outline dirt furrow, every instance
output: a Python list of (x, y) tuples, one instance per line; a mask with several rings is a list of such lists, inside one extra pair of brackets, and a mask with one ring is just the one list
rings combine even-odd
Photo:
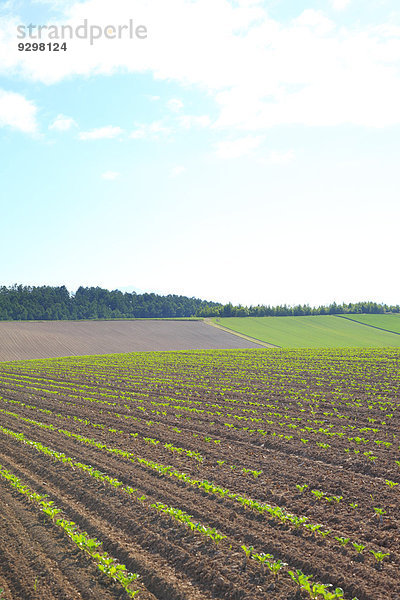
[[(376, 588), (380, 579), (380, 573), (369, 566), (353, 562), (346, 552), (333, 551), (327, 544), (316, 544), (314, 539), (297, 535), (276, 523), (272, 523), (234, 506), (228, 509), (225, 504), (197, 490), (173, 485), (168, 481), (153, 482), (153, 488), (144, 488), (155, 496), (159, 493), (164, 500), (175, 501), (175, 505), (193, 515), (209, 526), (218, 526), (220, 530), (238, 544), (252, 545), (260, 551), (269, 552), (306, 572), (314, 572), (321, 580), (333, 582), (350, 590), (362, 600), (372, 599), (367, 590)], [(128, 507), (131, 513), (133, 505), (116, 493), (112, 495), (107, 494), (108, 507), (102, 515), (110, 522), (115, 522), (114, 514), (122, 514)], [(94, 484), (76, 474), (73, 479), (79, 479), (80, 501), (85, 494), (85, 505), (90, 507), (93, 500), (88, 495), (88, 491)], [(327, 564), (336, 566), (335, 571), (320, 569), (315, 573), (314, 564)], [(396, 585), (396, 580), (389, 576), (394, 568), (388, 565), (386, 572), (386, 578), (392, 587)], [(60, 472), (53, 474), (54, 484), (59, 484), (62, 478)], [(142, 512), (138, 518), (142, 523), (148, 520), (147, 511)], [(182, 540), (172, 537), (171, 541), (175, 546), (175, 553)], [(349, 560), (355, 570), (352, 576), (347, 572)], [(132, 523), (126, 530), (126, 522), (123, 527), (126, 534), (133, 529)], [(364, 583), (354, 588), (353, 578)], [(42, 463), (41, 457), (36, 457), (35, 462)], [(68, 486), (68, 474), (66, 474), (65, 486)], [(117, 526), (122, 527), (121, 521), (117, 521)], [(46, 469), (48, 465), (43, 465), (39, 469)], [(99, 510), (99, 498), (97, 498), (97, 510)], [(109, 511), (111, 506), (115, 507), (114, 511)], [(51, 475), (47, 472), (47, 479)], [(142, 484), (140, 490), (144, 490)]]

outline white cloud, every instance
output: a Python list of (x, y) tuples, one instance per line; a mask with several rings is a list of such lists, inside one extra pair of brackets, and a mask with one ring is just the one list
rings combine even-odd
[[(148, 26), (148, 39), (97, 40), (92, 47), (87, 40), (68, 40), (68, 52), (43, 54), (38, 61), (35, 53), (17, 51), (15, 41), (15, 19), (3, 19), (0, 28), (0, 70), (4, 73), (18, 73), (26, 78), (51, 84), (72, 76), (110, 75), (116, 72), (149, 73), (156, 79), (194, 87), (216, 100), (220, 112), (215, 127), (259, 131), (278, 125), (334, 126), (341, 124), (381, 127), (400, 123), (400, 72), (397, 67), (400, 57), (400, 36), (390, 33), (390, 15), (378, 25), (339, 25), (322, 11), (308, 9), (299, 11), (295, 19), (280, 22), (270, 17), (263, 1), (188, 0), (114, 0), (111, 4), (100, 0), (85, 0), (66, 4), (64, 24), (76, 26), (87, 20), (100, 26), (128, 23), (133, 14), (135, 23)], [(331, 0), (331, 7), (344, 8), (345, 0)]]
[(211, 126), (211, 118), (207, 115), (184, 115), (179, 118), (179, 122), (182, 127), (186, 129), (190, 129), (194, 127), (205, 128)]
[(112, 181), (116, 180), (120, 175), (120, 173), (119, 172), (111, 171), (107, 171), (102, 173), (101, 178), (105, 180)]
[(31, 134), (37, 132), (37, 120), (36, 122), (37, 109), (33, 102), (30, 101), (20, 94), (3, 90), (0, 90), (0, 127), (8, 126), (14, 129)]
[(289, 150), (285, 152), (279, 151), (270, 151), (265, 158), (261, 157), (258, 162), (265, 164), (278, 165), (283, 165), (292, 162), (295, 158), (295, 154), (293, 150)]
[(346, 9), (349, 4), (350, 4), (351, 0), (331, 0), (331, 3), (334, 10), (336, 10), (340, 11)]
[(335, 29), (335, 23), (330, 19), (325, 16), (322, 11), (318, 10), (310, 9), (305, 9), (298, 17), (294, 19), (292, 25), (295, 27), (299, 26), (307, 28), (315, 34), (323, 36), (331, 32)]
[(175, 99), (170, 99), (167, 104), (169, 109), (173, 112), (177, 113), (181, 111), (184, 105), (182, 101), (178, 99), (174, 98)]
[(108, 139), (112, 139), (118, 137), (123, 134), (123, 130), (120, 127), (106, 126), (105, 127), (97, 128), (90, 131), (82, 132), (79, 133), (79, 139), (86, 141), (89, 140)]
[(215, 146), (215, 151), (218, 158), (225, 159), (233, 159), (248, 155), (258, 148), (264, 141), (264, 136), (248, 136), (233, 140), (229, 140), (218, 142)]
[(170, 177), (175, 178), (183, 174), (186, 170), (185, 166), (179, 165), (172, 169), (170, 173)]
[(131, 138), (136, 139), (156, 139), (163, 135), (168, 135), (172, 131), (161, 122), (163, 121), (155, 121), (148, 124), (143, 123), (139, 123), (135, 124), (135, 128), (130, 135)]
[(62, 131), (66, 131), (72, 128), (77, 126), (77, 124), (73, 118), (60, 114), (59, 114), (53, 122), (49, 125), (49, 129), (51, 130)]

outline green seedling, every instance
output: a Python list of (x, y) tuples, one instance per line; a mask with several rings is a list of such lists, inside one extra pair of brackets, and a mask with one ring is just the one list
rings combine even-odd
[(346, 546), (349, 541), (349, 538), (347, 538), (343, 537), (335, 536), (335, 540), (337, 540), (342, 547)]
[(386, 485), (387, 485), (391, 488), (396, 487), (394, 486), (400, 485), (396, 482), (394, 482), (390, 480), (386, 479), (385, 481)]
[(254, 478), (258, 478), (262, 473), (262, 470), (258, 471), (254, 470), (250, 472), (252, 473), (250, 474), (252, 474)]
[(265, 553), (254, 553), (253, 555), (252, 553), (252, 558), (257, 561), (260, 562), (261, 566), (261, 572), (264, 577), (265, 574), (265, 564), (268, 560), (272, 560), (274, 558), (273, 555)]
[(294, 571), (289, 570), (288, 573), (291, 578), (295, 583), (298, 586), (299, 590), (303, 589), (302, 586), (312, 577), (310, 576), (305, 576), (302, 572), (301, 570), (297, 569), (298, 570)]
[(319, 531), (322, 526), (321, 524), (305, 524), (305, 526), (308, 530), (309, 529), (314, 535), (316, 532), (323, 533)]
[(325, 586), (322, 584), (313, 584), (311, 580), (312, 575), (307, 576), (300, 570), (296, 570), (296, 572), (290, 571), (288, 572), (293, 581), (295, 582), (298, 587), (300, 592), (303, 591), (307, 592), (310, 600), (316, 600), (322, 593), (322, 589), (325, 593), (330, 585)]
[(312, 490), (311, 492), (317, 499), (321, 499), (325, 497), (325, 493), (321, 491), (317, 490)]
[(318, 529), (317, 532), (324, 538), (330, 534), (331, 532), (331, 530), (325, 530), (325, 531)]
[(273, 575), (275, 579), (277, 579), (279, 575), (279, 573), (284, 566), (287, 566), (287, 563), (282, 562), (281, 560), (276, 560), (278, 561), (271, 562), (267, 562), (267, 565), (269, 569)]
[(362, 544), (356, 543), (358, 542), (353, 542), (352, 544), (358, 554), (361, 555), (364, 550), (366, 546)]
[(379, 551), (377, 552), (373, 550), (370, 550), (370, 553), (372, 553), (376, 560), (379, 567), (380, 567), (381, 569), (383, 560), (387, 557), (390, 556), (390, 553), (384, 553)]
[(243, 565), (243, 570), (246, 570), (247, 564), (251, 556), (254, 549), (253, 546), (251, 546), (247, 547), (246, 545), (242, 545), (241, 548), (245, 554), (245, 557)]
[(303, 517), (299, 517), (295, 515), (287, 514), (287, 520), (288, 520), (293, 524), (296, 529), (303, 525), (308, 526), (304, 524), (308, 521), (308, 518), (304, 516)]
[(296, 487), (298, 489), (300, 493), (304, 493), (305, 490), (309, 487), (308, 484), (305, 484), (301, 485), (297, 484)]
[(387, 513), (386, 512), (384, 509), (378, 507), (374, 507), (375, 514), (377, 515), (379, 519), (379, 523), (382, 524), (383, 522), (383, 515)]
[(343, 496), (332, 496), (333, 500), (334, 500), (338, 503), (340, 503), (340, 502), (343, 498)]

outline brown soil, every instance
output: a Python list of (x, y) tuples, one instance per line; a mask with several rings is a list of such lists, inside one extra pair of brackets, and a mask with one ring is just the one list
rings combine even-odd
[[(138, 572), (146, 589), (139, 598), (146, 600), (152, 596), (161, 600), (266, 600), (294, 600), (301, 597), (288, 576), (273, 580), (272, 575), (264, 575), (254, 560), (245, 567), (241, 545), (253, 546), (256, 551), (269, 553), (318, 580), (344, 588), (348, 600), (356, 596), (360, 600), (400, 600), (400, 517), (398, 513), (398, 490), (385, 484), (385, 479), (399, 480), (393, 461), (398, 458), (397, 446), (383, 449), (376, 443), (377, 461), (373, 463), (345, 454), (346, 440), (315, 434), (315, 440), (332, 444), (328, 452), (313, 443), (305, 444), (295, 435), (290, 441), (277, 437), (283, 430), (279, 423), (261, 425), (269, 434), (250, 433), (243, 428), (248, 424), (232, 417), (265, 416), (272, 401), (288, 414), (303, 417), (295, 401), (288, 400), (278, 376), (276, 388), (256, 407), (252, 393), (263, 385), (251, 363), (239, 385), (229, 360), (219, 362), (212, 378), (210, 364), (206, 375), (180, 363), (178, 376), (176, 358), (172, 353), (162, 360), (162, 368), (144, 358), (124, 368), (88, 362), (84, 371), (77, 365), (57, 367), (4, 365), (0, 372), (0, 408), (16, 414), (0, 413), (1, 425), (113, 476), (147, 497), (142, 504), (126, 494), (46, 456), (0, 432), (0, 463), (38, 492), (45, 493), (87, 532), (103, 541), (104, 549), (134, 572)], [(0, 482), (0, 536), (5, 559), (0, 559), (0, 588), (4, 580), (5, 598), (118, 598), (120, 592), (93, 572), (93, 567), (29, 505)], [(63, 429), (162, 464), (171, 465), (196, 479), (209, 481), (262, 502), (278, 505), (297, 515), (306, 515), (312, 523), (320, 523), (333, 533), (323, 539), (304, 528), (297, 529), (245, 508), (226, 497), (222, 498), (125, 458), (67, 437), (57, 429)], [(150, 507), (158, 501), (183, 510), (204, 526), (213, 527), (228, 537), (217, 545)], [(312, 388), (312, 376), (306, 377), (307, 366), (303, 364), (302, 381), (297, 380), (298, 370), (286, 387), (293, 394), (313, 390), (330, 398), (338, 382), (321, 377), (319, 386)], [(367, 408), (367, 402), (358, 408), (357, 426), (370, 425), (368, 418), (382, 419), (380, 406)], [(370, 439), (392, 439), (399, 426), (397, 413), (378, 433), (368, 432)], [(172, 452), (162, 446), (165, 442), (200, 453), (205, 459), (201, 465), (184, 453)], [(341, 404), (341, 417), (333, 415), (328, 420), (336, 428), (353, 418), (351, 407)], [(319, 501), (311, 492), (312, 488), (343, 497), (340, 502)], [(376, 378), (372, 397), (399, 383), (386, 376), (381, 389)], [(379, 570), (369, 548), (391, 554)], [(352, 541), (367, 545), (362, 559), (358, 559)], [(382, 523), (374, 515), (373, 506), (380, 506), (386, 511)], [(221, 380), (230, 389), (224, 400), (218, 398)], [(243, 473), (242, 468), (263, 470), (259, 477)], [(178, 405), (195, 407), (203, 413), (185, 413)], [(40, 595), (33, 595), (31, 582), (40, 581)], [(343, 548), (334, 537), (348, 537), (351, 541)], [(307, 482), (309, 488), (301, 494), (295, 485)], [(53, 431), (28, 420), (55, 426)], [(151, 444), (145, 437), (158, 438), (159, 444)], [(144, 395), (140, 403), (134, 401), (140, 391)], [(226, 427), (226, 422), (234, 423), (237, 429)], [(186, 376), (190, 389), (184, 386)]]
[(37, 322), (0, 322), (0, 361), (6, 361), (71, 356), (103, 354), (124, 352), (204, 349), (255, 348), (261, 346), (255, 342), (247, 341), (233, 334), (209, 326), (202, 321), (150, 321), (85, 321), (81, 322), (61, 321)]

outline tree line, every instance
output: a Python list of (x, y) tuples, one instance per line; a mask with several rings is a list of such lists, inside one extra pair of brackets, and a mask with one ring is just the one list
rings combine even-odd
[(247, 307), (243, 306), (234, 306), (230, 304), (223, 306), (220, 316), (229, 316), (242, 317), (251, 316), (255, 317), (268, 316), (299, 316), (322, 315), (349, 314), (373, 314), (400, 313), (400, 305), (390, 305), (367, 301), (355, 303), (347, 303), (338, 304), (334, 302), (328, 305), (323, 305), (316, 307), (311, 307), (308, 305), (303, 305), (289, 306), (285, 304), (276, 306), (264, 305), (260, 305)]
[(271, 316), (295, 316), (370, 313), (376, 314), (390, 312), (400, 313), (400, 305), (390, 306), (373, 302), (364, 302), (345, 304), (331, 304), (327, 306), (311, 307), (307, 305), (290, 306), (286, 305), (277, 306), (261, 305), (247, 307), (239, 305), (225, 304), (177, 295), (162, 295), (151, 293), (138, 294), (134, 292), (111, 291), (97, 287), (79, 287), (75, 293), (70, 293), (65, 286), (32, 286), (15, 285), (10, 287), (0, 286), (0, 320), (69, 320), (92, 319), (153, 318), (181, 318), (218, 316), (222, 317)]

